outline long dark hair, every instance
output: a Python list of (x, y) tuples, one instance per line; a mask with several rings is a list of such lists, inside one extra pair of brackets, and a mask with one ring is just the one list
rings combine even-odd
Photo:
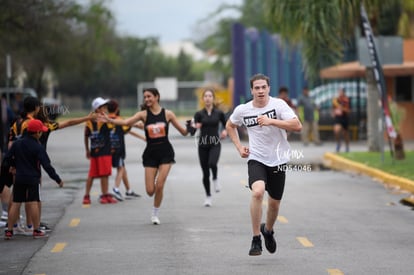
[[(160, 100), (160, 94), (157, 88), (145, 88), (144, 90), (143, 88), (143, 93), (148, 92), (152, 93), (156, 98), (158, 95), (158, 103)], [(147, 110), (149, 108), (145, 105), (145, 101), (144, 103), (142, 103), (140, 107), (142, 111), (143, 110)]]
[(37, 113), (36, 118), (44, 123), (50, 123), (50, 120), (48, 115), (49, 111), (47, 107), (43, 105), (40, 107), (40, 111)]

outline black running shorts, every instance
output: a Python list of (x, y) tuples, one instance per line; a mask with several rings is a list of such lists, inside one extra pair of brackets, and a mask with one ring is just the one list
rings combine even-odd
[(157, 168), (162, 164), (174, 164), (175, 162), (175, 153), (171, 144), (169, 143), (164, 143), (160, 144), (155, 144), (147, 145), (142, 156), (143, 164), (144, 167), (150, 167)]
[(19, 203), (26, 202), (39, 202), (40, 200), (40, 192), (39, 188), (40, 184), (33, 184), (15, 183), (13, 186), (13, 192), (12, 190), (13, 196), (13, 202)]
[(113, 154), (112, 157), (112, 167), (114, 168), (125, 167), (125, 165), (124, 158), (120, 156), (122, 155)]
[(265, 188), (268, 193), (270, 197), (276, 200), (281, 200), (283, 195), (285, 183), (286, 169), (284, 169), (286, 164), (279, 165), (274, 167), (270, 167), (263, 164), (255, 160), (248, 160), (248, 170), (249, 184), (250, 190), (253, 183), (260, 180), (265, 182)]

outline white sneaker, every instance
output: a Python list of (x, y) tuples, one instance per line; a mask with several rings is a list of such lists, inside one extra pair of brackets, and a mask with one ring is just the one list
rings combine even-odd
[(160, 223), (160, 221), (158, 217), (153, 215), (152, 217), (151, 215), (151, 220), (152, 224), (157, 225), (161, 224)]
[(13, 235), (19, 235), (28, 236), (32, 236), (33, 234), (33, 228), (30, 229), (26, 227), (21, 226), (21, 225), (16, 226), (18, 227), (13, 227)]
[(215, 190), (216, 193), (220, 192), (221, 188), (221, 186), (218, 180), (219, 179), (215, 179), (214, 181), (213, 179), (213, 183)]
[(7, 223), (8, 217), (8, 213), (5, 211), (3, 211), (1, 217), (1, 221), (6, 221)]
[(113, 194), (118, 201), (122, 201), (124, 200), (121, 193), (120, 193), (119, 189), (113, 188)]
[(204, 206), (209, 207), (212, 205), (212, 201), (211, 196), (207, 196), (204, 202)]

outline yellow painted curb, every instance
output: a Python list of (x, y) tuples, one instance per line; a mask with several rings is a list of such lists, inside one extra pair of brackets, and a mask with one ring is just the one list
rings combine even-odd
[(414, 193), (414, 181), (401, 177), (389, 174), (382, 171), (357, 162), (352, 161), (339, 156), (336, 154), (328, 152), (324, 154), (324, 164), (332, 169), (358, 172), (380, 180), (385, 183), (395, 185), (400, 187), (400, 188), (408, 191)]

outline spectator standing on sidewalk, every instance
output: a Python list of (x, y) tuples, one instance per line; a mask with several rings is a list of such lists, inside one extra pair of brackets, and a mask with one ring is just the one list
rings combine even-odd
[[(29, 96), (23, 100), (23, 111), (17, 116), (15, 120), (12, 124), (10, 128), (8, 146), (10, 148), (14, 142), (23, 137), (27, 134), (27, 126), (30, 121), (34, 119), (39, 113), (41, 104), (38, 98)], [(20, 235), (33, 235), (33, 222), (27, 205), (25, 202), (26, 222), (26, 226), (23, 225), (21, 221), (14, 224), (14, 233)], [(9, 188), (13, 185), (14, 176), (9, 173), (4, 168), (2, 172), (2, 180), (6, 180), (3, 192), (10, 194), (9, 205), (9, 210), (13, 203), (12, 194)], [(38, 202), (40, 210), (40, 202)]]
[(27, 129), (27, 135), (15, 141), (6, 155), (5, 160), (9, 165), (15, 174), (15, 182), (13, 186), (13, 202), (10, 208), (8, 218), (8, 228), (5, 232), (5, 239), (8, 240), (12, 238), (13, 234), (13, 226), (18, 220), (21, 204), (25, 203), (34, 226), (33, 235), (34, 238), (39, 238), (47, 236), (44, 231), (40, 231), (40, 215), (38, 205), (39, 200), (40, 202), (39, 190), (41, 174), (41, 165), (50, 177), (58, 183), (59, 187), (63, 187), (63, 182), (52, 166), (49, 158), (44, 147), (40, 144), (39, 139), (43, 132), (48, 130), (39, 119), (33, 119), (28, 122)]
[[(109, 125), (103, 122), (90, 120), (86, 122), (84, 140), (86, 153), (86, 157), (90, 160), (90, 164), (88, 176), (86, 183), (85, 194), (83, 200), (83, 204), (87, 205), (91, 204), (90, 196), (90, 192), (95, 178), (100, 178), (101, 184), (101, 195), (98, 201), (102, 204), (109, 204), (118, 202), (108, 192), (108, 181), (112, 171), (112, 160)], [(108, 100), (101, 97), (96, 97), (92, 103), (92, 108), (97, 114), (108, 113), (107, 106)]]
[(302, 94), (299, 98), (298, 103), (298, 111), (301, 121), (303, 125), (301, 133), (302, 142), (303, 142), (305, 146), (309, 144), (309, 138), (310, 136), (315, 145), (320, 145), (319, 130), (318, 125), (319, 115), (319, 111), (314, 101), (310, 96), (308, 87), (304, 86)]
[[(123, 201), (123, 197), (119, 189), (122, 180), (126, 190), (125, 194), (125, 198), (129, 199), (132, 198), (140, 197), (140, 195), (136, 193), (131, 189), (125, 165), (126, 152), (125, 143), (125, 134), (129, 134), (134, 136), (145, 141), (145, 136), (139, 134), (132, 131), (130, 126), (124, 126), (109, 124), (110, 126), (111, 154), (112, 152), (112, 167), (117, 169), (117, 172), (113, 189), (113, 193), (115, 197), (119, 201)], [(120, 114), (119, 105), (117, 101), (112, 99), (108, 103), (108, 117), (112, 119), (121, 119)]]
[(281, 86), (279, 89), (278, 94), (278, 98), (279, 98), (285, 101), (292, 110), (296, 113), (296, 110), (297, 108), (289, 97), (289, 91), (287, 87), (285, 86)]
[[(234, 144), (241, 157), (248, 159), (248, 168), (249, 186), (252, 192), (250, 205), (250, 209), (253, 237), (249, 254), (253, 256), (262, 254), (261, 232), (264, 236), (266, 248), (271, 253), (276, 252), (276, 243), (273, 228), (277, 218), (282, 197), (284, 191), (286, 167), (289, 157), (290, 146), (287, 137), (286, 131), (300, 131), (302, 126), (299, 120), (291, 108), (281, 99), (270, 97), (270, 81), (268, 77), (262, 74), (256, 74), (250, 80), (251, 93), (254, 99), (236, 107), (227, 122), (226, 128), (228, 135)], [(246, 126), (249, 139), (249, 145), (245, 146), (241, 142), (237, 132), (237, 127), (242, 125)], [(261, 223), (263, 201), (266, 190), (268, 194), (268, 204), (265, 224)]]
[(332, 102), (334, 122), (334, 129), (333, 129), (335, 137), (336, 143), (336, 152), (339, 152), (341, 148), (341, 141), (343, 137), (345, 144), (345, 148), (346, 152), (349, 152), (349, 140), (350, 142), (349, 133), (349, 125), (350, 103), (350, 99), (346, 96), (344, 88), (340, 88), (338, 92), (338, 96), (334, 98)]
[[(204, 204), (207, 207), (211, 206), (212, 202), (210, 187), (210, 169), (212, 176), (212, 181), (214, 186), (215, 192), (219, 192), (221, 188), (218, 178), (218, 169), (217, 165), (219, 160), (221, 149), (221, 140), (227, 136), (227, 132), (225, 128), (226, 122), (225, 114), (214, 105), (215, 95), (213, 89), (209, 88), (203, 91), (202, 98), (205, 107), (194, 115), (195, 128), (200, 129), (198, 144), (198, 153), (200, 164), (203, 174), (202, 180), (206, 195), (206, 198)], [(219, 128), (221, 122), (223, 129), (219, 134)]]
[(141, 110), (131, 117), (124, 119), (113, 119), (104, 114), (100, 115), (102, 120), (117, 125), (127, 125), (131, 126), (140, 121), (144, 122), (144, 127), (147, 145), (142, 156), (143, 161), (143, 165), (145, 169), (145, 181), (146, 191), (149, 196), (154, 196), (153, 208), (150, 222), (157, 225), (161, 223), (158, 216), (163, 197), (163, 190), (171, 167), (175, 162), (175, 152), (168, 138), (169, 128), (170, 122), (178, 130), (181, 135), (185, 136), (192, 130), (190, 125), (187, 122), (187, 129), (180, 124), (176, 116), (172, 111), (164, 109), (160, 104), (160, 92), (155, 88), (148, 88), (143, 90), (144, 103)]

